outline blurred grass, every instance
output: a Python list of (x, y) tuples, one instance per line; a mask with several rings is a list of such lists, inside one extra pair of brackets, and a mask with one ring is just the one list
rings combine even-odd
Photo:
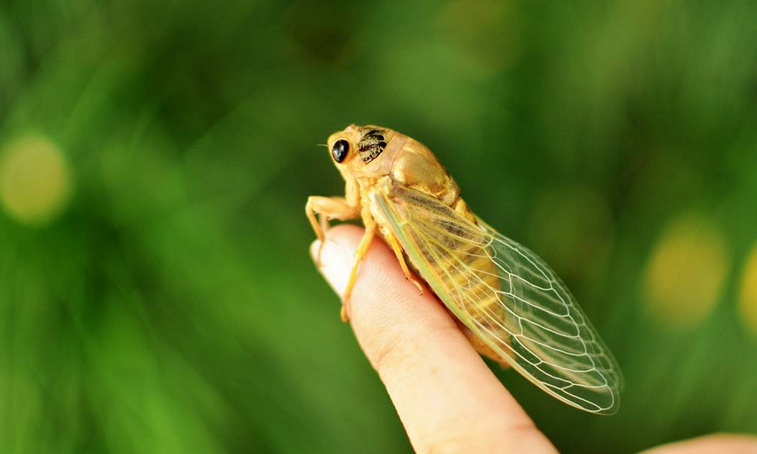
[[(757, 432), (757, 333), (752, 315), (754, 266), (746, 266), (757, 237), (757, 9), (752, 2), (653, 1), (596, 3), (425, 1), (399, 8), (391, 2), (237, 2), (221, 4), (184, 0), (161, 4), (145, 1), (33, 1), (0, 3), (0, 336), (0, 449), (4, 452), (409, 452), (408, 443), (384, 390), (345, 326), (338, 322), (338, 304), (311, 264), (306, 249), (313, 236), (301, 211), (307, 194), (338, 195), (344, 187), (319, 142), (351, 122), (392, 126), (426, 143), (448, 167), (476, 212), (502, 231), (536, 250), (562, 274), (620, 360), (628, 382), (620, 414), (606, 419), (581, 414), (554, 401), (510, 372), (498, 373), (562, 452), (632, 452), (666, 441), (717, 431)], [(8, 149), (21, 138), (42, 138), (53, 145), (48, 165), (10, 166)], [(19, 194), (34, 198), (49, 216), (28, 220), (8, 203)], [(697, 275), (722, 272), (706, 295), (687, 300)], [(73, 191), (62, 198), (48, 170), (62, 162)], [(690, 260), (716, 247), (722, 259), (704, 263)]]

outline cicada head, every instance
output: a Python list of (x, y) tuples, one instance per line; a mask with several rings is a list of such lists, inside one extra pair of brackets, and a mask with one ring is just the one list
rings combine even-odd
[(403, 136), (390, 129), (374, 125), (358, 126), (353, 124), (342, 130), (331, 135), (328, 139), (328, 147), (333, 161), (339, 170), (355, 177), (378, 177), (388, 174), (391, 169), (391, 163), (401, 148), (398, 143), (393, 144), (393, 139)]

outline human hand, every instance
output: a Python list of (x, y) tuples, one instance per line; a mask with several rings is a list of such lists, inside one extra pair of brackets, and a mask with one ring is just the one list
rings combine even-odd
[[(349, 304), (351, 325), (364, 352), (386, 387), (416, 452), (472, 452), (526, 454), (555, 454), (557, 450), (533, 422), (472, 347), (451, 316), (429, 290), (420, 296), (417, 289), (406, 280), (392, 251), (382, 241), (375, 241), (363, 262)], [(343, 225), (329, 230), (321, 255), (322, 264), (320, 271), (339, 296), (343, 295), (363, 230), (355, 226)], [(699, 454), (732, 453), (757, 454), (757, 438), (737, 435), (714, 435), (655, 448), (643, 454)], [(319, 247), (317, 241), (310, 249), (314, 254)]]

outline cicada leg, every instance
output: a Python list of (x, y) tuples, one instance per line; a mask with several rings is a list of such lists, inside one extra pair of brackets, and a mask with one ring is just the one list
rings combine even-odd
[[(312, 227), (320, 242), (319, 249), (316, 258), (316, 263), (320, 268), (321, 264), (321, 253), (325, 240), (325, 233), (328, 229), (328, 221), (332, 219), (345, 220), (358, 218), (360, 214), (360, 207), (350, 205), (344, 198), (338, 197), (332, 197), (310, 196), (306, 204), (305, 210)], [(320, 223), (316, 216), (320, 217)]]
[(423, 287), (409, 268), (406, 262), (403, 252), (399, 243), (395, 236), (388, 232), (384, 236), (384, 237), (394, 252), (399, 262), (406, 279), (413, 283), (422, 296), (423, 293)]
[(377, 225), (375, 221), (370, 214), (369, 210), (363, 209), (363, 220), (366, 230), (359, 244), (355, 253), (355, 259), (343, 297), (343, 305), (341, 311), (341, 317), (344, 322), (349, 321), (349, 308), (347, 307), (356, 281), (359, 266), (366, 254), (375, 236)]

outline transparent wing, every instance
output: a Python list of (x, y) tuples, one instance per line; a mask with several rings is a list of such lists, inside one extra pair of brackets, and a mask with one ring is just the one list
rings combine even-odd
[(476, 335), (524, 376), (549, 394), (570, 405), (592, 413), (611, 414), (617, 412), (622, 381), (620, 370), (609, 351), (564, 284), (546, 264), (530, 250), (498, 233), (479, 220), (472, 222), (434, 198), (392, 182), (384, 189), (372, 195), (374, 204), (408, 255), (412, 264), (448, 308)]

